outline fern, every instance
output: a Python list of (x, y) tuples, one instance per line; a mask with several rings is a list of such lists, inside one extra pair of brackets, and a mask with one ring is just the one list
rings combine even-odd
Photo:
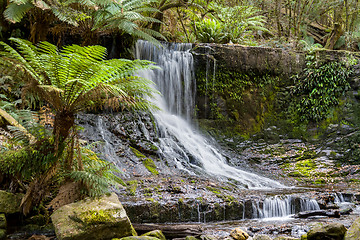
[(91, 197), (101, 196), (109, 191), (109, 187), (119, 185), (119, 184), (124, 185), (124, 182), (114, 173), (119, 171), (114, 167), (114, 165), (98, 158), (97, 154), (90, 149), (96, 145), (100, 143), (94, 143), (81, 148), (79, 155), (81, 155), (76, 158), (81, 157), (83, 165), (84, 170), (76, 170), (69, 173), (68, 176), (72, 179), (77, 182), (81, 182), (85, 187), (85, 194)]
[(73, 2), (67, 1), (63, 2), (59, 0), (51, 1), (41, 1), (19, 0), (10, 0), (9, 4), (4, 12), (4, 18), (13, 23), (20, 22), (27, 12), (28, 13), (31, 9), (37, 8), (43, 10), (50, 10), (55, 17), (59, 20), (74, 26), (78, 26), (78, 22), (89, 17), (84, 13), (76, 10), (70, 7), (70, 4)]
[(144, 39), (149, 41), (157, 45), (161, 45), (156, 38), (161, 38), (165, 40), (165, 37), (158, 32), (152, 31), (148, 29), (142, 29), (141, 24), (156, 22), (162, 23), (156, 19), (151, 17), (147, 17), (142, 14), (145, 12), (155, 12), (159, 10), (149, 7), (148, 4), (152, 1), (132, 0), (128, 0), (120, 1), (120, 3), (116, 2), (98, 1), (94, 0), (93, 3), (94, 5), (98, 4), (102, 8), (93, 13), (94, 23), (93, 30), (99, 29), (103, 30), (112, 29), (117, 29), (122, 32), (129, 34), (135, 37)]

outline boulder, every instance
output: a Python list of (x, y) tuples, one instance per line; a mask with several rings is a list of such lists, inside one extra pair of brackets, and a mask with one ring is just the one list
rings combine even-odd
[(0, 190), (0, 213), (10, 214), (19, 213), (20, 211), (20, 206), (23, 195), (21, 194), (15, 194)]
[(238, 240), (245, 240), (249, 238), (249, 235), (241, 229), (239, 228), (235, 228), (235, 229), (231, 231), (230, 235), (233, 239)]
[(166, 240), (166, 238), (162, 232), (161, 230), (153, 230), (155, 231), (151, 231), (146, 233), (140, 236), (146, 236), (155, 237), (161, 240)]
[(145, 236), (127, 236), (129, 237), (124, 237), (120, 239), (116, 238), (111, 240), (159, 240), (159, 239), (155, 237)]
[(100, 198), (94, 199), (87, 198), (87, 199), (61, 207), (51, 215), (52, 222), (54, 226), (56, 235), (59, 240), (77, 240), (90, 239), (95, 240), (100, 239), (104, 240), (107, 239), (118, 238), (135, 235), (136, 233), (125, 211), (116, 194), (112, 193), (111, 195)]
[(6, 230), (4, 229), (0, 229), (0, 239), (5, 239), (6, 237)]
[(307, 240), (343, 240), (346, 232), (347, 230), (343, 224), (337, 223), (323, 224), (325, 223), (318, 223), (312, 226), (312, 227), (307, 234)]
[(357, 218), (353, 223), (346, 233), (345, 236), (344, 240), (355, 240), (360, 239), (360, 218)]
[(272, 240), (272, 238), (270, 236), (262, 234), (255, 234), (257, 235), (253, 236), (253, 240)]
[(7, 223), (6, 219), (5, 214), (0, 214), (0, 229), (6, 229), (7, 227)]

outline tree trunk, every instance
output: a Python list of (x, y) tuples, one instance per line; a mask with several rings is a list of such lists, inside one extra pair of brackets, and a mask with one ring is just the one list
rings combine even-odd
[(75, 120), (74, 115), (73, 113), (70, 113), (65, 110), (66, 111), (64, 111), (57, 113), (56, 112), (54, 124), (53, 135), (55, 136), (55, 140), (58, 140), (57, 144), (61, 143), (67, 139), (70, 133), (70, 130), (74, 125)]
[[(179, 0), (176, 2), (167, 2), (167, 0), (162, 0), (157, 7), (159, 11), (154, 14), (153, 18), (154, 18), (162, 22), (163, 21), (164, 13), (167, 10), (173, 8), (182, 7), (186, 7), (188, 3), (188, 0)], [(151, 28), (155, 31), (160, 32), (161, 24), (162, 23), (152, 23)]]
[(281, 11), (281, 0), (276, 0), (275, 5), (275, 11), (276, 21), (278, 33), (278, 37), (280, 40), (281, 34), (282, 36), (281, 29), (280, 17)]

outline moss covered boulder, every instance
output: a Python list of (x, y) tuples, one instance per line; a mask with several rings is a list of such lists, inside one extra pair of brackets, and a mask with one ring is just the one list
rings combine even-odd
[(119, 239), (112, 239), (115, 240), (159, 240), (158, 238), (149, 236), (128, 236), (130, 237), (126, 237)]
[(52, 221), (55, 228), (56, 235), (59, 240), (77, 240), (90, 239), (95, 240), (100, 239), (102, 240), (137, 235), (122, 205), (118, 199), (117, 195), (114, 193), (109, 196), (105, 196), (97, 199), (87, 199), (64, 206), (55, 211), (51, 216)]
[(231, 237), (236, 240), (245, 240), (249, 238), (249, 236), (246, 232), (239, 228), (236, 228), (232, 230), (230, 234)]
[(23, 195), (21, 194), (15, 194), (0, 190), (0, 213), (11, 214), (20, 212), (20, 206)]
[(141, 236), (144, 236), (155, 237), (161, 240), (166, 240), (166, 238), (162, 232), (161, 230), (153, 230), (155, 231), (151, 231), (146, 233)]
[(346, 232), (347, 230), (343, 224), (337, 223), (323, 224), (325, 223), (316, 223), (310, 230), (307, 234), (307, 240), (343, 240)]
[(357, 218), (353, 223), (346, 233), (345, 236), (344, 240), (355, 240), (360, 239), (360, 218)]

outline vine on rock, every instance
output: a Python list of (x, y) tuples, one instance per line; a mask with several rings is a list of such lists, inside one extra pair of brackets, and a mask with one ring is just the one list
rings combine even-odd
[(306, 57), (306, 67), (301, 74), (293, 76), (295, 82), (295, 86), (292, 90), (291, 94), (296, 98), (294, 108), (295, 112), (299, 115), (301, 121), (305, 121), (320, 122), (328, 117), (331, 109), (339, 104), (340, 99), (350, 87), (349, 78), (352, 73), (351, 66), (355, 64), (356, 60), (349, 58), (347, 60), (335, 62), (336, 61), (322, 63), (316, 60), (316, 52), (310, 49)]

